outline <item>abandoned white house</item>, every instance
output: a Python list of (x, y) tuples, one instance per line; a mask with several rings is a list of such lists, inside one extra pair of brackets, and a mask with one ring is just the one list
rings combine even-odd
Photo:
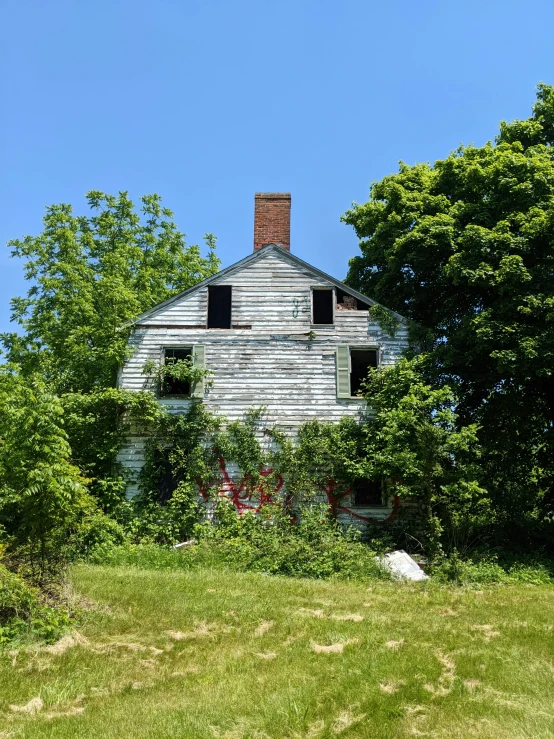
[[(161, 362), (193, 355), (195, 364), (207, 367), (213, 374), (211, 384), (199, 382), (191, 389), (188, 384), (175, 382), (159, 400), (173, 412), (187, 410), (193, 398), (202, 400), (209, 409), (231, 420), (242, 418), (249, 408), (264, 406), (267, 422), (292, 434), (307, 420), (337, 421), (344, 415), (362, 417), (366, 403), (358, 394), (361, 380), (366, 377), (369, 366), (394, 363), (407, 346), (407, 324), (401, 317), (394, 337), (390, 336), (371, 315), (369, 309), (375, 302), (298, 258), (290, 252), (290, 193), (257, 193), (255, 197), (254, 252), (203, 282), (142, 314), (136, 321), (131, 339), (133, 354), (120, 371), (119, 387), (142, 391), (148, 384), (142, 369), (149, 359)], [(392, 503), (371, 486), (354, 493), (341, 510), (357, 518), (389, 516)], [(118, 457), (136, 479), (144, 458), (144, 437), (131, 435)], [(128, 487), (129, 496), (137, 491), (136, 481)]]

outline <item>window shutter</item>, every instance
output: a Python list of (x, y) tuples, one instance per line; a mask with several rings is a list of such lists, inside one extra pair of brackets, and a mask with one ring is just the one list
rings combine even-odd
[(350, 379), (350, 351), (348, 345), (338, 345), (336, 348), (336, 362), (337, 384), (337, 398), (351, 398)]
[[(205, 369), (205, 345), (195, 345), (193, 348), (193, 363), (195, 367)], [(204, 378), (193, 384), (191, 390), (191, 398), (204, 399), (204, 389), (205, 379)]]

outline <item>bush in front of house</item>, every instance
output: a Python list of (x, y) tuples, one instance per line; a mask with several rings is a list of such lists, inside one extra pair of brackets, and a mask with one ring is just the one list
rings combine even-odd
[(359, 534), (352, 529), (344, 529), (329, 515), (328, 506), (315, 505), (302, 507), (294, 521), (282, 508), (272, 505), (264, 506), (258, 515), (249, 512), (239, 515), (229, 501), (222, 499), (215, 505), (214, 522), (197, 525), (195, 533), (199, 542), (198, 546), (212, 562), (240, 570), (295, 577), (357, 579), (371, 579), (387, 577), (380, 566), (373, 551), (359, 539)]
[(0, 563), (0, 648), (23, 638), (34, 638), (49, 642), (55, 641), (70, 622), (67, 610), (58, 605), (54, 607), (46, 602), (43, 594), (37, 589), (31, 586), (19, 575), (7, 569), (4, 565)]

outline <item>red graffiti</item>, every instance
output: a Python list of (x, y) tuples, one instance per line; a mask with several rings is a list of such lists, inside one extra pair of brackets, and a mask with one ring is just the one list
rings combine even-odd
[[(262, 480), (255, 486), (251, 475), (243, 475), (240, 481), (234, 483), (226, 468), (225, 460), (220, 457), (219, 468), (222, 479), (217, 488), (217, 494), (221, 497), (226, 497), (232, 502), (239, 514), (248, 511), (259, 513), (263, 506), (275, 504), (274, 497), (283, 489), (284, 481), (282, 475), (278, 474), (274, 491), (269, 491)], [(339, 511), (366, 522), (370, 521), (371, 517), (361, 515), (350, 508), (340, 505), (341, 500), (352, 492), (350, 486), (341, 492), (337, 491), (336, 484), (332, 478), (328, 477), (326, 486), (320, 485), (321, 489), (326, 495), (332, 515), (336, 517)], [(398, 514), (400, 506), (400, 499), (396, 494), (393, 498), (393, 510), (385, 520), (391, 522)], [(205, 502), (209, 501), (209, 486), (198, 478), (199, 493)], [(284, 501), (285, 509), (291, 516), (291, 520), (295, 521), (296, 519), (292, 511), (292, 494), (287, 494)], [(273, 474), (274, 468), (259, 469), (261, 477), (266, 478)], [(259, 502), (255, 503), (256, 498)]]
[[(369, 522), (371, 517), (364, 516), (356, 512), (349, 508), (340, 505), (340, 501), (347, 495), (351, 493), (351, 488), (349, 487), (342, 492), (337, 493), (335, 482), (332, 478), (328, 478), (327, 486), (319, 486), (326, 495), (333, 518), (337, 516), (338, 511), (345, 513), (365, 522)], [(396, 494), (393, 498), (393, 509), (391, 513), (385, 520), (390, 521), (394, 519), (398, 514), (400, 503), (399, 497)]]
[[(218, 490), (218, 494), (229, 498), (239, 513), (249, 510), (259, 512), (264, 505), (274, 504), (274, 496), (277, 495), (284, 485), (284, 481), (281, 475), (277, 475), (277, 482), (273, 491), (268, 491), (262, 480), (255, 487), (251, 475), (244, 475), (238, 483), (234, 483), (229, 474), (226, 468), (225, 460), (221, 457), (220, 462), (220, 471), (223, 478), (223, 483)], [(264, 478), (269, 476), (274, 472), (273, 468), (259, 469), (259, 474)], [(253, 504), (253, 498), (257, 497), (259, 501), (257, 505)], [(254, 495), (258, 492), (258, 496)]]

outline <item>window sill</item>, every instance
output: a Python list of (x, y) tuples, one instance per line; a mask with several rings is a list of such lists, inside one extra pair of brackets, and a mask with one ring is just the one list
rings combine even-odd
[(313, 329), (331, 329), (335, 328), (335, 324), (317, 324), (311, 323), (310, 326)]
[(379, 505), (375, 504), (371, 505), (370, 504), (366, 505), (350, 505), (349, 508), (355, 511), (367, 511), (371, 510), (380, 511), (385, 511), (392, 510), (391, 506), (383, 504)]

